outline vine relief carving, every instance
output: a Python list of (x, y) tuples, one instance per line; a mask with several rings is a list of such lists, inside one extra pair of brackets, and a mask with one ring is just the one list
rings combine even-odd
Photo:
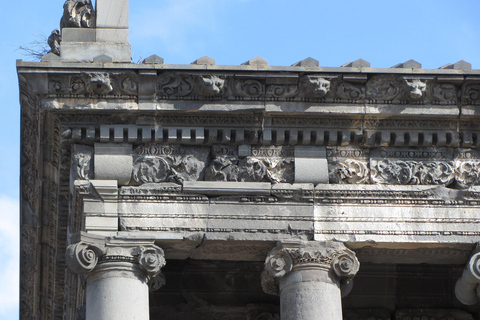
[(139, 184), (148, 183), (173, 182), (194, 181), (203, 180), (205, 168), (209, 152), (209, 148), (201, 148), (183, 147), (176, 145), (164, 146), (166, 145), (151, 145), (138, 147), (134, 152), (133, 178), (135, 182)]
[[(231, 73), (198, 72), (194, 73), (175, 71), (159, 72), (156, 78), (156, 95), (158, 99), (219, 100), (272, 101), (315, 101), (325, 103), (351, 103), (428, 104), (426, 103), (452, 105), (461, 99), (462, 103), (475, 105), (480, 103), (480, 84), (476, 81), (466, 81), (462, 84), (439, 81), (430, 76), (413, 78), (411, 76), (376, 74), (353, 81), (340, 74), (320, 74), (316, 73), (294, 76), (285, 78), (281, 75), (272, 74), (265, 78), (242, 76)], [(138, 82), (134, 72), (112, 72), (107, 76), (111, 79), (114, 94), (131, 95), (138, 95)], [(49, 81), (54, 83), (50, 85), (49, 94), (69, 94), (67, 88), (73, 76), (69, 74), (61, 75), (57, 74), (49, 76)], [(55, 30), (51, 38), (51, 45), (55, 53), (62, 36)], [(82, 91), (77, 88), (71, 88), (71, 94), (80, 94), (73, 91)], [(80, 76), (87, 87), (90, 80)], [(73, 3), (85, 2), (81, 1), (69, 1)]]
[(267, 155), (277, 155), (282, 153), (281, 147), (272, 147), (267, 150), (262, 148), (252, 150), (252, 154), (255, 154), (259, 156), (248, 156), (240, 160), (236, 152), (229, 151), (226, 147), (220, 146), (214, 146), (213, 149), (214, 158), (207, 169), (205, 175), (205, 180), (210, 181), (226, 181), (249, 182), (258, 182), (263, 181), (275, 183), (286, 182), (293, 182), (294, 174), (294, 164), (293, 158), (273, 157)]

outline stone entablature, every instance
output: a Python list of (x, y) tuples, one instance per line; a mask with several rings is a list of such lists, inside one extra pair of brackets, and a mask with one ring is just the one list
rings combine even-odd
[(236, 259), (248, 261), (262, 261), (275, 242), (292, 240), (341, 241), (369, 262), (408, 263), (466, 263), (469, 251), (480, 238), (477, 213), (480, 206), (480, 141), (477, 108), (480, 103), (480, 71), (455, 69), (426, 70), (401, 68), (379, 69), (364, 67), (323, 68), (312, 66), (274, 67), (253, 64), (240, 66), (97, 63), (68, 63), (60, 60), (40, 63), (18, 62), (22, 111), (22, 257), (31, 257), (22, 266), (22, 312), (28, 319), (34, 313), (44, 320), (68, 314), (67, 318), (74, 318), (76, 308), (83, 304), (82, 284), (74, 274), (64, 268), (63, 254), (70, 234), (82, 231), (103, 236), (145, 235), (163, 248), (168, 259)]

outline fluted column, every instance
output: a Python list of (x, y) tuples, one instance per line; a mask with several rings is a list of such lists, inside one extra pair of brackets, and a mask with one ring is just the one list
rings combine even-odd
[(457, 280), (455, 288), (455, 295), (459, 301), (466, 305), (475, 305), (479, 303), (480, 291), (480, 251), (471, 257), (464, 270), (461, 278)]
[(69, 246), (66, 253), (67, 263), (72, 271), (86, 276), (86, 320), (109, 320), (128, 319), (149, 320), (149, 286), (157, 288), (163, 284), (160, 274), (161, 269), (165, 264), (164, 253), (162, 249), (152, 244), (145, 243), (123, 242), (80, 241)]
[(359, 263), (354, 252), (346, 248), (342, 243), (328, 242), (305, 242), (281, 242), (269, 254), (265, 263), (265, 270), (262, 276), (262, 286), (267, 293), (280, 295), (281, 313), (281, 320), (342, 320), (342, 307), (341, 300), (343, 288), (344, 295), (349, 294), (352, 284), (352, 280), (359, 268)]

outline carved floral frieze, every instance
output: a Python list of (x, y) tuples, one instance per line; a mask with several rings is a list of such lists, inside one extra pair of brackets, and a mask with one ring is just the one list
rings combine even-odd
[[(434, 76), (421, 76), (415, 77), (403, 75), (373, 74), (361, 79), (352, 80), (341, 74), (310, 73), (285, 79), (280, 75), (272, 74), (265, 77), (209, 72), (194, 72), (168, 71), (158, 73), (155, 78), (155, 89), (151, 94), (161, 100), (227, 100), (266, 101), (301, 101), (325, 103), (409, 104), (428, 104), (455, 105), (460, 100), (465, 104), (475, 105), (480, 103), (480, 83), (473, 81), (465, 81), (462, 85), (457, 82), (439, 81)], [(50, 75), (48, 94), (53, 95), (80, 95), (84, 94), (95, 95), (113, 95), (124, 98), (138, 95), (138, 76), (136, 71), (121, 73), (96, 73), (76, 75)], [(111, 81), (111, 88), (107, 82)]]
[[(133, 185), (152, 183), (172, 182), (181, 184), (185, 181), (224, 181), (247, 182), (295, 183), (295, 148), (286, 146), (258, 146), (214, 145), (210, 147), (158, 144), (140, 144), (133, 152), (132, 181)], [(463, 189), (480, 184), (480, 152), (473, 149), (458, 149), (454, 152), (445, 148), (414, 149), (400, 148), (388, 148), (358, 149), (350, 147), (327, 148), (329, 183), (336, 184), (382, 184), (405, 185), (434, 185), (447, 186)], [(75, 145), (72, 154), (71, 174), (74, 179), (86, 180), (93, 179), (93, 148), (82, 145)], [(276, 192), (280, 198), (311, 199), (308, 193), (299, 195), (279, 188)]]
[(134, 150), (134, 160), (132, 177), (136, 183), (141, 184), (148, 183), (192, 181), (203, 180), (206, 163), (209, 152), (209, 148), (198, 148), (184, 147), (176, 145), (162, 145), (150, 144), (152, 145), (141, 146)]
[(294, 170), (293, 149), (280, 147), (256, 148), (252, 148), (252, 155), (240, 159), (234, 151), (230, 151), (225, 147), (214, 146), (213, 149), (214, 158), (205, 172), (205, 180), (210, 181), (230, 181), (253, 182), (267, 181), (272, 183), (289, 182), (293, 182)]

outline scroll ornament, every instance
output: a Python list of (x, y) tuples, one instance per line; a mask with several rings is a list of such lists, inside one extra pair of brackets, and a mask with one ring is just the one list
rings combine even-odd
[(425, 162), (398, 160), (371, 160), (371, 178), (373, 183), (386, 184), (415, 185), (449, 185), (454, 181), (455, 175), (452, 163), (447, 161), (439, 161)]
[(278, 279), (285, 276), (296, 267), (318, 265), (334, 271), (341, 283), (341, 287), (342, 291), (347, 290), (348, 292), (342, 292), (345, 296), (351, 290), (352, 285), (351, 281), (358, 271), (360, 264), (353, 251), (346, 248), (340, 250), (328, 247), (319, 249), (311, 248), (302, 248), (294, 247), (290, 248), (280, 247), (275, 247), (268, 255), (265, 262), (265, 270), (262, 276), (262, 286), (265, 292), (271, 294), (278, 294)]
[(73, 244), (67, 247), (66, 252), (66, 261), (68, 265), (72, 271), (78, 274), (86, 274), (92, 271), (96, 266), (98, 262), (100, 257), (103, 255), (103, 251), (98, 247), (94, 245), (83, 242), (78, 242), (80, 243)]

